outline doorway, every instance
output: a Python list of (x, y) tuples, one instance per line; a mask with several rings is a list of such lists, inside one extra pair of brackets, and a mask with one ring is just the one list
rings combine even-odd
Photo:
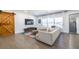
[(71, 33), (76, 34), (77, 32), (77, 27), (76, 24), (77, 26), (76, 21), (77, 14), (71, 14), (69, 17), (69, 33)]

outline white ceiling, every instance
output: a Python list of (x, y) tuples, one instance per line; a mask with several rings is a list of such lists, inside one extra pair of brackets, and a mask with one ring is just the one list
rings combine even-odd
[(26, 11), (23, 12), (26, 12), (35, 16), (38, 16), (47, 14), (54, 13), (62, 11), (63, 10), (30, 10)]
[(63, 10), (8, 10), (10, 11), (17, 12), (21, 12), (30, 14), (36, 16), (46, 15), (47, 14), (60, 12), (65, 11)]

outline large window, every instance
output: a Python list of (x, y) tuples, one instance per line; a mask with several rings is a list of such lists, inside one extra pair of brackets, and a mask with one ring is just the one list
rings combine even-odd
[(63, 18), (61, 17), (57, 17), (59, 18), (55, 18), (55, 25), (61, 27), (62, 29), (63, 25)]
[(46, 27), (48, 26), (48, 22), (47, 18), (43, 18), (42, 20), (42, 24), (45, 28)]
[(43, 18), (42, 21), (42, 25), (46, 27), (50, 27), (54, 25), (57, 26), (61, 27), (62, 29), (63, 25), (63, 17), (56, 17), (54, 18), (51, 17), (47, 18)]
[(50, 26), (54, 25), (54, 21), (55, 23), (54, 18), (48, 18), (48, 27), (52, 27)]

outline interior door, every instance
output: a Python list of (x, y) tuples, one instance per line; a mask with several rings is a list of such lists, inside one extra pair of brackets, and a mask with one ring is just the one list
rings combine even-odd
[(0, 15), (0, 35), (5, 36), (14, 34), (14, 14), (13, 13), (1, 12)]

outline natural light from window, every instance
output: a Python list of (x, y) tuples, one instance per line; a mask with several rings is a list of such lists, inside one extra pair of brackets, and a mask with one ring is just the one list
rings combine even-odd
[(47, 18), (40, 19), (42, 20), (42, 25), (45, 27), (49, 27), (54, 26), (54, 25), (59, 27), (62, 28), (63, 28), (63, 17), (55, 17), (53, 18), (51, 17)]

